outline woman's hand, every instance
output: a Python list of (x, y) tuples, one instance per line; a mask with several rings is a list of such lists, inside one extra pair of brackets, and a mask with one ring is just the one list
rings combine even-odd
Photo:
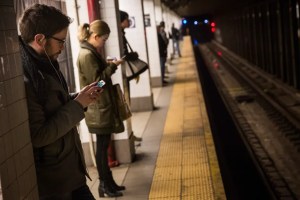
[(107, 56), (106, 60), (108, 64), (114, 63), (112, 62), (118, 60), (116, 59), (118, 58), (114, 57)]
[(95, 82), (91, 84), (87, 86), (86, 86), (79, 92), (77, 96), (74, 100), (78, 101), (81, 105), (85, 108), (90, 104), (96, 101), (100, 95), (100, 94), (103, 90), (104, 89), (97, 86), (97, 82)]
[(122, 58), (118, 60), (116, 59), (118, 58), (114, 57), (107, 56), (106, 60), (108, 64), (114, 63), (114, 64), (118, 66), (119, 65), (123, 63), (124, 61)]
[(125, 61), (122, 59), (118, 59), (120, 60), (116, 60), (110, 61), (113, 63), (118, 66), (119, 65), (123, 63)]

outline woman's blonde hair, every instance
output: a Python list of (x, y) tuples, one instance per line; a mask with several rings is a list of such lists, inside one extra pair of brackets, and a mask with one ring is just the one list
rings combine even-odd
[(85, 24), (79, 26), (78, 31), (78, 40), (81, 42), (88, 40), (92, 33), (94, 33), (97, 35), (102, 36), (108, 34), (110, 34), (110, 29), (107, 23), (101, 20), (96, 20), (89, 24), (85, 23)]

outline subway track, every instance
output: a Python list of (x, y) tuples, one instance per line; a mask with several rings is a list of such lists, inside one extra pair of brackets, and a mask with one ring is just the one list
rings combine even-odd
[(244, 81), (246, 85), (247, 84), (261, 97), (260, 100), (263, 107), (267, 112), (269, 116), (277, 125), (280, 130), (281, 134), (287, 137), (290, 141), (297, 149), (298, 153), (300, 150), (300, 96), (299, 92), (292, 88), (287, 86), (276, 79), (274, 77), (267, 74), (252, 66), (228, 51), (224, 48), (216, 43), (213, 43), (207, 47), (211, 50), (211, 52), (218, 55), (218, 52), (222, 52), (222, 56), (217, 59), (225, 66), (230, 67), (230, 70), (238, 76), (240, 80)]
[[(229, 161), (220, 161), (221, 169), (225, 187), (228, 199), (300, 199), (300, 195), (298, 190), (299, 186), (299, 147), (300, 136), (299, 131), (299, 98), (296, 91), (282, 84), (272, 77), (249, 64), (216, 43), (209, 43), (195, 48), (195, 54), (198, 59), (199, 76), (203, 77), (204, 81), (202, 81), (203, 87), (207, 89), (206, 93), (207, 103), (210, 108), (211, 117), (216, 121), (220, 121), (213, 124), (215, 132), (214, 139), (219, 142), (216, 142), (219, 159), (229, 159)], [(247, 176), (240, 174), (242, 170), (251, 172)], [(224, 104), (224, 108), (220, 108), (222, 104)], [(238, 157), (235, 151), (239, 152)]]

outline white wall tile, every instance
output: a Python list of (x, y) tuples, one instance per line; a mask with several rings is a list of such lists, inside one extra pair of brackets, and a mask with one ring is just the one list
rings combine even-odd
[(15, 68), (16, 72), (16, 76), (23, 76), (23, 70), (21, 60), (21, 56), (19, 52), (18, 52), (14, 54), (15, 67), (16, 69)]
[(7, 80), (11, 78), (9, 59), (9, 56), (8, 55), (4, 55), (0, 57), (0, 61), (2, 65), (2, 70), (3, 80)]
[[(3, 188), (6, 188), (10, 186), (15, 180), (16, 182), (16, 174), (15, 165), (13, 157), (9, 157), (5, 162), (1, 164), (0, 168), (1, 180), (1, 184)], [(5, 191), (4, 189), (2, 190)]]
[(6, 95), (5, 91), (4, 82), (0, 82), (0, 109), (6, 106), (7, 102), (6, 104)]
[[(6, 152), (4, 148), (2, 148), (0, 152), (0, 165), (7, 159)], [(4, 143), (3, 138), (4, 137), (0, 136), (0, 147), (4, 147)]]
[[(11, 127), (15, 127), (18, 126), (23, 123), (27, 120), (27, 106), (26, 99), (15, 102), (7, 107), (8, 111), (8, 118), (11, 124)], [(26, 114), (21, 114), (24, 113)]]
[[(3, 81), (4, 85), (5, 93), (6, 101), (8, 105), (13, 103), (14, 102), (13, 95), (14, 93), (12, 89), (13, 81), (10, 79), (8, 80), (4, 82)], [(12, 114), (14, 114), (13, 112)]]
[(10, 121), (9, 121), (7, 112), (8, 112), (7, 108), (6, 107), (2, 107), (1, 109), (0, 107), (0, 135), (2, 135), (8, 132), (9, 129), (10, 131), (11, 124), (10, 126)]
[(116, 18), (115, 8), (113, 7), (107, 7), (109, 8), (102, 9), (101, 12), (101, 16), (105, 17), (106, 18), (113, 18), (117, 19)]
[(23, 76), (18, 76), (13, 79), (11, 79), (12, 83), (12, 87), (13, 99), (14, 102), (25, 98), (25, 90)]
[(3, 9), (2, 16), (5, 16), (4, 20), (4, 24), (5, 30), (15, 30), (15, 31), (17, 30), (16, 17), (15, 12), (13, 6), (8, 6)]
[[(24, 163), (28, 169), (29, 167), (28, 161), (33, 165), (33, 159), (32, 150), (27, 149), (23, 152), (21, 148), (25, 146), (24, 143), (30, 144), (30, 138), (28, 122), (27, 107), (26, 103), (22, 68), (19, 50), (17, 27), (16, 22), (16, 18), (13, 5), (14, 0), (1, 0), (0, 5), (0, 12), (4, 17), (0, 19), (0, 82), (0, 139), (1, 165), (0, 167), (1, 181), (4, 199), (24, 199), (34, 189), (27, 190), (27, 194), (24, 194), (23, 198), (20, 198), (18, 189), (20, 184), (23, 186), (29, 183), (29, 179), (18, 182), (17, 175), (20, 175), (20, 171), (24, 171)], [(19, 173), (16, 172), (16, 153), (23, 154), (17, 159), (21, 161), (21, 158), (26, 159), (26, 162), (18, 163)], [(31, 170), (28, 177), (36, 183), (35, 172)], [(16, 135), (19, 131), (22, 135)], [(4, 99), (2, 95), (6, 97)]]
[(13, 6), (13, 1), (11, 0), (1, 0), (0, 3), (0, 5), (4, 7), (5, 6)]
[(3, 55), (7, 54), (6, 53), (6, 47), (5, 32), (2, 30), (0, 30), (0, 48), (1, 46), (0, 51), (0, 56)]
[(144, 0), (144, 10), (145, 14), (149, 14), (150, 16), (150, 21), (151, 25), (150, 27), (146, 27), (146, 33), (148, 53), (149, 62), (150, 70), (151, 77), (161, 77), (160, 60), (158, 42), (157, 34), (157, 30), (155, 20), (154, 4), (153, 0)]
[(13, 145), (12, 146), (13, 142), (13, 140), (12, 142), (13, 138), (12, 131), (10, 131), (3, 135), (3, 138), (4, 146), (3, 146), (5, 150), (7, 158), (9, 158), (13, 156), (14, 152)]
[[(0, 31), (4, 30), (5, 29), (4, 22), (4, 17), (0, 17)], [(3, 13), (3, 10), (6, 8), (4, 7), (0, 7), (0, 13)]]
[(30, 143), (31, 143), (31, 140), (29, 128), (29, 124), (28, 123), (24, 123), (18, 126), (14, 129), (13, 130), (14, 133), (13, 138), (14, 152), (16, 152), (23, 148)]
[(32, 146), (30, 142), (29, 144), (28, 144), (17, 152), (14, 157), (15, 157), (16, 171), (16, 172), (18, 176), (22, 176), (23, 173), (24, 175), (24, 172), (28, 171), (29, 168), (34, 164)]
[(4, 200), (9, 199), (9, 200), (12, 199), (21, 199), (19, 195), (18, 184), (18, 183), (19, 182), (15, 181), (6, 188), (5, 189), (3, 192), (3, 196)]

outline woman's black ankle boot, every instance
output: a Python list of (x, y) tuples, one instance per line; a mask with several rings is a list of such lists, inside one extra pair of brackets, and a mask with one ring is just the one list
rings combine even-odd
[(112, 173), (113, 172), (110, 172), (109, 177), (109, 182), (111, 186), (114, 190), (121, 191), (126, 189), (125, 186), (121, 186), (117, 185), (113, 178)]
[(120, 192), (112, 188), (108, 182), (100, 181), (100, 184), (98, 188), (99, 195), (100, 197), (104, 197), (105, 195), (109, 197), (119, 197), (124, 195)]

